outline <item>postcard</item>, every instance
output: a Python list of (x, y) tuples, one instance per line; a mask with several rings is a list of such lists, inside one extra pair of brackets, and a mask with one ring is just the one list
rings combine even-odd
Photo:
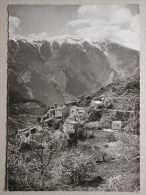
[(144, 194), (145, 190), (144, 182), (146, 178), (144, 173), (146, 160), (145, 151), (145, 100), (145, 70), (144, 19), (144, 1), (95, 1), (70, 2), (34, 1), (27, 2), (23, 1), (2, 1), (2, 25), (5, 29), (5, 37), (2, 29), (1, 38), (1, 50), (2, 58), (1, 87), (3, 91), (1, 101), (2, 122), (1, 126), (2, 148), (2, 193), (39, 193), (78, 193), (82, 192), (112, 194), (122, 193), (131, 194)]

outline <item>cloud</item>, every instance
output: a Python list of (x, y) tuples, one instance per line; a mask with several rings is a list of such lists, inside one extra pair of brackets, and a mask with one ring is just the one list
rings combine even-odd
[(37, 33), (39, 34), (32, 33), (28, 35), (28, 37), (33, 39), (40, 40), (44, 39), (44, 38), (48, 37), (48, 34), (47, 33), (42, 31), (43, 32)]
[(14, 34), (15, 32), (15, 30), (21, 30), (20, 25), (20, 19), (17, 17), (11, 16), (10, 14), (9, 19), (9, 34)]
[(90, 22), (90, 20), (86, 19), (77, 19), (79, 20), (70, 21), (70, 22), (65, 25), (68, 26), (72, 26), (70, 27), (75, 26), (84, 25), (88, 25)]
[(77, 20), (69, 21), (66, 25), (66, 29), (71, 28), (73, 32), (74, 31), (76, 35), (84, 38), (95, 39), (101, 40), (106, 38), (111, 39), (125, 45), (129, 47), (134, 48), (139, 50), (140, 38), (139, 40), (140, 26), (140, 21), (139, 16), (138, 14), (134, 16), (131, 14), (130, 10), (123, 5), (84, 5), (78, 8), (78, 18)]

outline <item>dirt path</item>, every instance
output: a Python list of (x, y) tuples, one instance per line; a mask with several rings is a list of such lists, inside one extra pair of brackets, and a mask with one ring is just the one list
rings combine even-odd
[(115, 111), (121, 112), (125, 112), (134, 113), (136, 111), (128, 111), (120, 110), (110, 109), (106, 109), (112, 111), (113, 111), (117, 112)]
[(111, 132), (119, 132), (119, 130), (106, 129), (101, 130), (99, 131)]

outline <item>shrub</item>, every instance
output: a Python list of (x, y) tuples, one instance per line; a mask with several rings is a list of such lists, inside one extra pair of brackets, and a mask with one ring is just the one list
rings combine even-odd
[(86, 139), (87, 138), (87, 134), (85, 130), (82, 128), (78, 128), (77, 133), (77, 139), (82, 141)]
[(7, 189), (12, 190), (18, 191), (23, 190), (21, 191), (30, 190), (44, 190), (48, 187), (46, 183), (50, 175), (49, 170), (54, 166), (53, 161), (54, 157), (60, 152), (65, 150), (65, 146), (64, 148), (65, 143), (64, 141), (58, 142), (58, 140), (51, 139), (51, 137), (49, 137), (44, 139), (48, 139), (48, 143), (46, 143), (46, 146), (40, 149), (35, 148), (26, 148), (29, 150), (24, 150), (20, 152), (20, 150), (18, 150), (18, 147), (8, 143), (7, 164)]
[(90, 139), (95, 137), (95, 133), (91, 130), (89, 131), (87, 131), (87, 138), (91, 138)]
[(119, 156), (124, 158), (121, 159), (120, 157), (120, 161), (123, 159), (124, 160), (123, 162), (128, 165), (128, 168), (126, 170), (126, 174), (124, 175), (117, 175), (119, 174), (119, 170), (117, 173), (115, 171), (114, 174), (109, 174), (113, 176), (112, 177), (107, 180), (107, 185), (105, 190), (110, 191), (121, 191), (138, 192), (140, 187), (140, 174), (139, 176), (140, 165), (139, 161), (140, 161), (139, 141), (139, 136), (135, 135), (132, 134), (134, 133), (123, 133), (119, 135), (119, 146), (121, 150), (120, 153), (121, 155)]
[(68, 147), (76, 146), (78, 142), (77, 134), (75, 133), (70, 133), (68, 134), (70, 139), (68, 139)]
[(66, 183), (74, 185), (78, 185), (85, 180), (88, 179), (93, 176), (95, 169), (95, 164), (93, 163), (94, 161), (92, 156), (84, 153), (82, 153), (79, 151), (74, 150), (70, 150), (70, 151), (63, 152), (59, 158), (59, 159), (56, 160), (56, 164), (52, 170), (52, 178), (55, 180), (60, 180)]
[(128, 133), (132, 133), (136, 135), (139, 135), (140, 133), (139, 129), (140, 129), (139, 113), (139, 112), (136, 111), (135, 113), (131, 114), (127, 122), (127, 125), (125, 127), (126, 132)]
[(83, 106), (86, 107), (88, 107), (90, 105), (91, 101), (92, 100), (84, 100), (83, 102)]
[(122, 133), (122, 135), (121, 133), (119, 137), (120, 145), (122, 146), (121, 148), (123, 156), (125, 156), (125, 159), (135, 162), (139, 162), (140, 158), (140, 153), (139, 136), (135, 135), (134, 135), (131, 133)]
[(89, 115), (88, 122), (93, 121), (100, 121), (100, 120), (102, 116), (102, 111), (100, 110), (95, 110), (91, 111), (91, 114)]
[(115, 176), (115, 175), (111, 177), (107, 180), (106, 186), (107, 184), (107, 190), (110, 191), (125, 191), (125, 188), (123, 184), (124, 184), (124, 177), (120, 175)]
[[(28, 155), (24, 154), (21, 154), (16, 147), (10, 144), (8, 144), (7, 164), (7, 189), (11, 191), (30, 190), (32, 190), (33, 185), (35, 185), (35, 181), (34, 178), (31, 177), (32, 172), (34, 171), (37, 173), (38, 173), (38, 169), (35, 167), (38, 167), (37, 162), (35, 161), (28, 163), (27, 160)], [(33, 181), (33, 184), (30, 182)]]
[(110, 103), (107, 107), (107, 108), (112, 109), (114, 107), (112, 103)]
[(106, 135), (106, 139), (108, 139), (108, 142), (113, 142), (117, 141), (117, 140), (116, 136), (112, 133), (110, 133)]
[(110, 146), (107, 144), (104, 145), (105, 149), (106, 148)]

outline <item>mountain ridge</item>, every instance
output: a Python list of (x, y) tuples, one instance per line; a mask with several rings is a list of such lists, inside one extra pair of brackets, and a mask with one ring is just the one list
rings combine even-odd
[(127, 46), (123, 44), (122, 44), (117, 41), (110, 39), (104, 38), (106, 39), (88, 39), (76, 36), (66, 35), (55, 36), (42, 38), (38, 37), (40, 38), (35, 38), (33, 39), (29, 37), (25, 37), (18, 35), (10, 35), (9, 38), (9, 40), (15, 40), (13, 41), (21, 40), (32, 43), (41, 43), (43, 41), (47, 41), (51, 42), (55, 41), (59, 43), (59, 40), (61, 44), (65, 41), (70, 40), (68, 39), (72, 40), (74, 40), (69, 43), (73, 43), (73, 41), (80, 42), (78, 41), (82, 42), (86, 41), (90, 43), (90, 44), (103, 43), (110, 43), (110, 42), (120, 45), (122, 47), (128, 48), (135, 51), (139, 51), (135, 49)]
[[(139, 52), (128, 48), (119, 44), (106, 39), (105, 42), (99, 42), (95, 41), (93, 42), (74, 37), (67, 37), (58, 41), (50, 38), (50, 41), (44, 40), (35, 41), (20, 39), (20, 37), (14, 38), (9, 37), (9, 69), (9, 80), (14, 80), (14, 82), (8, 82), (9, 86), (12, 91), (21, 92), (25, 97), (34, 98), (39, 100), (46, 104), (52, 104), (53, 100), (60, 104), (73, 100), (79, 95), (83, 94), (87, 95), (96, 92), (98, 89), (111, 83), (117, 79), (124, 79), (139, 72)], [(20, 82), (21, 78), (22, 78), (24, 82)], [(21, 85), (24, 90), (20, 89)], [(13, 75), (15, 71), (15, 76)]]

